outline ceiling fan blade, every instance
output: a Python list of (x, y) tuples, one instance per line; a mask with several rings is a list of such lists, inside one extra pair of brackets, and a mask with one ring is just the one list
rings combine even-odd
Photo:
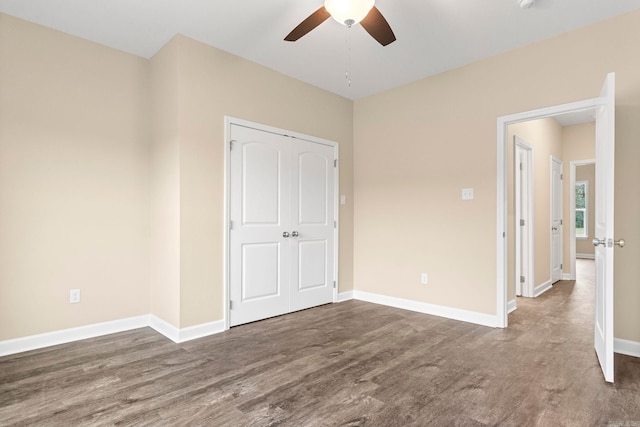
[(369, 34), (383, 46), (386, 46), (396, 40), (396, 38), (390, 26), (387, 21), (377, 8), (374, 6), (368, 14), (360, 23)]
[(299, 39), (308, 33), (326, 20), (331, 16), (327, 10), (322, 6), (308, 17), (304, 20), (287, 35), (284, 40), (287, 41), (295, 41)]

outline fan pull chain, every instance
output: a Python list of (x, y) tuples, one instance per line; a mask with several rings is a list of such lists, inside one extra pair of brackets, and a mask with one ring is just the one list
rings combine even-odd
[(345, 76), (348, 88), (349, 87), (351, 87), (351, 77), (350, 73), (351, 65), (351, 52), (350, 33), (351, 25), (347, 25), (346, 28), (346, 71)]

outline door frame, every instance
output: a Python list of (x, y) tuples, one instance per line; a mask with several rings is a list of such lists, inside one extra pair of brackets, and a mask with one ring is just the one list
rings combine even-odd
[(551, 117), (567, 113), (595, 110), (606, 103), (605, 99), (598, 97), (579, 101), (532, 110), (498, 117), (497, 122), (497, 197), (496, 242), (496, 271), (497, 275), (496, 294), (496, 325), (505, 329), (508, 325), (508, 300), (507, 296), (508, 274), (507, 270), (508, 264), (507, 252), (508, 248), (507, 241), (508, 232), (507, 221), (507, 209), (508, 205), (507, 196), (507, 159), (508, 125)]
[(271, 126), (225, 115), (224, 121), (224, 219), (222, 224), (224, 237), (223, 244), (223, 308), (224, 330), (228, 330), (230, 326), (229, 312), (230, 290), (230, 209), (231, 191), (230, 187), (231, 175), (231, 160), (230, 151), (231, 141), (230, 137), (232, 125), (242, 126), (291, 138), (326, 145), (333, 147), (335, 163), (334, 172), (334, 216), (335, 220), (334, 235), (334, 275), (333, 280), (335, 284), (333, 291), (333, 302), (337, 301), (339, 285), (339, 229), (340, 225), (339, 216), (339, 144), (333, 141)]
[[(563, 280), (564, 238), (563, 240), (564, 232), (563, 203), (563, 176), (564, 164), (563, 160), (551, 155), (550, 158), (550, 186), (551, 184), (550, 193), (550, 227), (549, 231), (550, 239), (550, 285), (560, 280)], [(554, 201), (553, 186), (554, 185), (553, 178), (553, 164), (555, 163), (559, 164), (560, 170), (559, 196), (557, 199), (559, 200), (560, 222), (559, 238), (560, 240), (560, 277), (554, 281), (553, 262), (553, 212), (555, 200)]]
[(569, 273), (566, 279), (569, 280), (576, 280), (576, 259), (577, 255), (575, 229), (575, 196), (576, 174), (576, 168), (579, 166), (596, 165), (596, 159), (586, 159), (588, 160), (570, 161), (569, 176), (570, 174), (569, 183), (569, 248), (570, 254)]
[[(535, 253), (534, 248), (534, 240), (535, 236), (533, 226), (535, 224), (534, 215), (534, 166), (533, 158), (534, 146), (518, 136), (514, 135), (514, 187), (515, 195), (514, 199), (515, 205), (514, 235), (515, 263), (515, 279), (516, 296), (521, 273), (524, 272), (526, 276), (526, 285), (521, 288), (521, 295), (525, 297), (534, 297), (535, 269), (534, 257)], [(516, 185), (519, 181), (516, 177), (516, 162), (518, 149), (522, 150), (526, 156), (525, 194), (519, 194), (520, 187)], [(519, 227), (517, 220), (521, 215), (520, 208), (518, 201), (520, 197), (527, 197), (527, 208), (523, 215), (527, 218), (524, 227), (526, 231), (526, 238), (524, 244), (519, 244), (521, 238), (518, 233)], [(524, 245), (526, 249), (524, 256), (520, 248)], [(522, 263), (523, 257), (525, 265), (518, 269), (518, 264)]]

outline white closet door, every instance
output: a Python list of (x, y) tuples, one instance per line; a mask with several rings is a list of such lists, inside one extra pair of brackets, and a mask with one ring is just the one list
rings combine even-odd
[(231, 124), (230, 184), (230, 213), (231, 227), (229, 236), (230, 327), (331, 302), (333, 298), (335, 260), (334, 189), (334, 146), (311, 142), (238, 125)]
[(290, 308), (289, 272), (291, 264), (289, 240), (284, 233), (289, 232), (290, 217), (289, 180), (289, 139), (282, 136), (232, 124), (231, 129), (232, 146), (231, 150), (230, 205), (231, 228), (230, 233), (230, 299), (232, 307), (230, 311), (230, 326), (237, 325), (286, 313)]
[(327, 303), (333, 302), (334, 262), (334, 242), (335, 236), (334, 213), (334, 147), (300, 140), (294, 140), (291, 145), (291, 227), (292, 233), (291, 242), (291, 312)]

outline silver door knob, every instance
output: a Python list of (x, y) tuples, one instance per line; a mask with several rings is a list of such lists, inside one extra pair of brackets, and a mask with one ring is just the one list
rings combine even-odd
[(300, 234), (296, 231), (294, 231), (291, 233), (292, 237), (298, 237), (299, 235)]
[(290, 236), (289, 232), (285, 232), (287, 231), (283, 232), (283, 236), (284, 238), (288, 238)]
[(596, 247), (600, 245), (605, 246), (606, 246), (606, 242), (605, 239), (599, 240), (601, 239), (595, 238), (592, 240), (592, 244)]
[(624, 239), (614, 240), (614, 244), (619, 246), (619, 247), (623, 248), (625, 245), (626, 244)]

